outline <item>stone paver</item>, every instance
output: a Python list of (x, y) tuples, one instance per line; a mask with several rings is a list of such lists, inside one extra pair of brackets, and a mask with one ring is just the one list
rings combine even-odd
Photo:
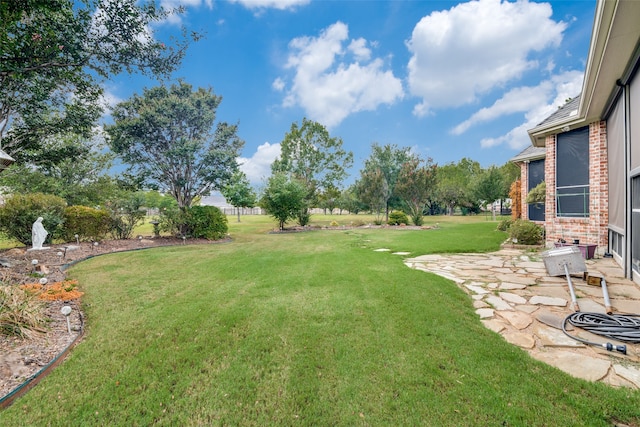
[(584, 344), (569, 337), (559, 329), (554, 328), (544, 325), (536, 325), (533, 331), (536, 336), (540, 339), (542, 346), (549, 347), (584, 347)]
[(529, 301), (529, 303), (535, 305), (554, 306), (558, 306), (563, 307), (567, 305), (567, 300), (560, 298), (551, 297), (545, 296), (533, 296)]
[(535, 339), (531, 334), (520, 332), (507, 332), (502, 334), (506, 341), (510, 343), (518, 346), (525, 349), (530, 349), (534, 348), (535, 344)]
[(512, 293), (504, 292), (499, 292), (499, 294), (498, 294), (502, 299), (515, 304), (527, 304), (527, 299), (522, 297), (522, 296)]
[(614, 372), (626, 380), (634, 384), (638, 388), (640, 388), (640, 371), (638, 368), (630, 367), (623, 366), (618, 364), (614, 364)]
[(598, 381), (603, 379), (608, 373), (611, 366), (611, 362), (600, 358), (591, 357), (568, 351), (560, 350), (562, 351), (539, 353), (533, 354), (534, 358), (556, 367), (561, 370), (573, 376), (590, 381)]
[(518, 330), (524, 329), (530, 325), (533, 321), (532, 317), (526, 313), (519, 311), (500, 311), (496, 313), (501, 317), (505, 319)]
[(494, 310), (490, 308), (479, 308), (481, 309), (477, 309), (476, 312), (479, 316), (481, 319), (492, 318), (494, 315)]
[[(573, 312), (566, 277), (549, 277), (540, 256), (513, 249), (503, 249), (489, 254), (438, 254), (417, 256), (403, 260), (408, 267), (440, 275), (455, 282), (466, 291), (483, 325), (489, 329), (502, 335), (506, 341), (525, 350), (533, 357), (577, 377), (592, 381), (600, 381), (615, 387), (640, 388), (640, 344), (627, 344), (628, 354), (624, 355), (618, 352), (607, 352), (604, 348), (586, 345), (569, 337), (561, 330), (565, 317)], [(588, 271), (593, 274), (599, 273), (606, 278), (611, 302), (615, 313), (637, 313), (640, 309), (640, 287), (623, 277), (621, 269), (610, 259), (595, 259), (586, 261)], [(581, 311), (604, 313), (604, 305), (601, 286), (588, 286), (581, 277), (574, 275), (572, 279)], [(611, 341), (570, 325), (565, 328), (573, 334), (597, 342)]]
[(513, 307), (506, 301), (499, 297), (495, 295), (490, 295), (485, 298), (485, 301), (492, 306), (497, 310), (513, 310)]

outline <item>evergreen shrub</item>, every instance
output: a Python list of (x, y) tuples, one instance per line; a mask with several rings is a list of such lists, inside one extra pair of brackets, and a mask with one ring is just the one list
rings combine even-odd
[(32, 244), (32, 226), (38, 217), (42, 217), (44, 227), (49, 233), (45, 242), (50, 242), (54, 239), (61, 237), (66, 201), (58, 196), (39, 193), (32, 193), (30, 194), (16, 194), (7, 198), (4, 205), (0, 209), (0, 231), (4, 233), (7, 237), (14, 239), (28, 246)]
[(514, 221), (510, 218), (507, 218), (500, 221), (497, 227), (497, 230), (506, 232), (507, 231), (509, 230)]
[(85, 206), (70, 206), (65, 209), (65, 217), (63, 237), (67, 241), (74, 241), (77, 234), (79, 240), (86, 241), (91, 240), (98, 241), (103, 239), (110, 230), (111, 223), (109, 212), (101, 209), (96, 209)]
[(510, 239), (515, 243), (525, 245), (538, 245), (543, 242), (544, 234), (544, 228), (530, 221), (519, 219), (512, 223), (509, 229)]
[(223, 214), (219, 208), (212, 206), (193, 206), (187, 210), (186, 221), (187, 234), (194, 238), (205, 238), (211, 240), (217, 240), (225, 237), (228, 230), (227, 216)]
[(409, 220), (407, 214), (402, 211), (392, 211), (389, 215), (388, 225), (392, 225), (409, 224)]

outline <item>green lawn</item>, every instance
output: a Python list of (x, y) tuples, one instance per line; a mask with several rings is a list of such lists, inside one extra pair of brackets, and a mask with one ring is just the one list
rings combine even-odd
[[(617, 421), (640, 426), (640, 393), (577, 380), (532, 358), (481, 325), (469, 298), (454, 283), (437, 276), (407, 268), (398, 255), (373, 250), (382, 247), (416, 254), (496, 250), (505, 236), (484, 218), (437, 218), (438, 230), (359, 229), (269, 234), (275, 223), (267, 217), (242, 217), (242, 223), (229, 216), (232, 243), (162, 248), (97, 257), (74, 266), (69, 275), (80, 280), (87, 317), (85, 339), (51, 375), (0, 415), (1, 426), (48, 425), (172, 425), (233, 425), (396, 426), (407, 425), (460, 426), (608, 426)], [(315, 220), (343, 223), (341, 215)]]

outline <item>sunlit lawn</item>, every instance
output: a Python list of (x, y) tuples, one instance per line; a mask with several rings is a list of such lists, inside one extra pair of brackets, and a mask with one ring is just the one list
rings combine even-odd
[[(640, 421), (640, 393), (577, 380), (532, 358), (481, 325), (468, 296), (449, 280), (405, 267), (401, 256), (373, 250), (381, 247), (418, 254), (444, 252), (488, 251), (497, 249), (505, 234), (495, 231), (496, 223), (483, 218), (434, 218), (440, 227), (430, 230), (352, 229), (280, 234), (269, 233), (276, 225), (268, 216), (236, 217), (228, 216), (232, 243), (162, 248), (103, 256), (78, 264), (70, 272), (86, 293), (83, 300), (87, 317), (85, 339), (53, 373), (0, 416), (1, 426), (44, 425), (305, 425), (556, 426), (611, 425), (616, 421), (637, 425)], [(315, 220), (353, 221), (336, 215)]]

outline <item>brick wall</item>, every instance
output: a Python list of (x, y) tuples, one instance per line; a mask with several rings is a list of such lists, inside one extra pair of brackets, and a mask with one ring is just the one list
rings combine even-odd
[(589, 192), (589, 218), (556, 218), (555, 182), (556, 155), (556, 135), (551, 135), (546, 138), (545, 178), (547, 189), (545, 208), (545, 218), (546, 242), (548, 247), (552, 247), (553, 243), (561, 239), (571, 242), (575, 239), (579, 239), (581, 243), (597, 244), (599, 253), (606, 251), (608, 235), (608, 169), (606, 139), (606, 122), (602, 121), (589, 124)]

